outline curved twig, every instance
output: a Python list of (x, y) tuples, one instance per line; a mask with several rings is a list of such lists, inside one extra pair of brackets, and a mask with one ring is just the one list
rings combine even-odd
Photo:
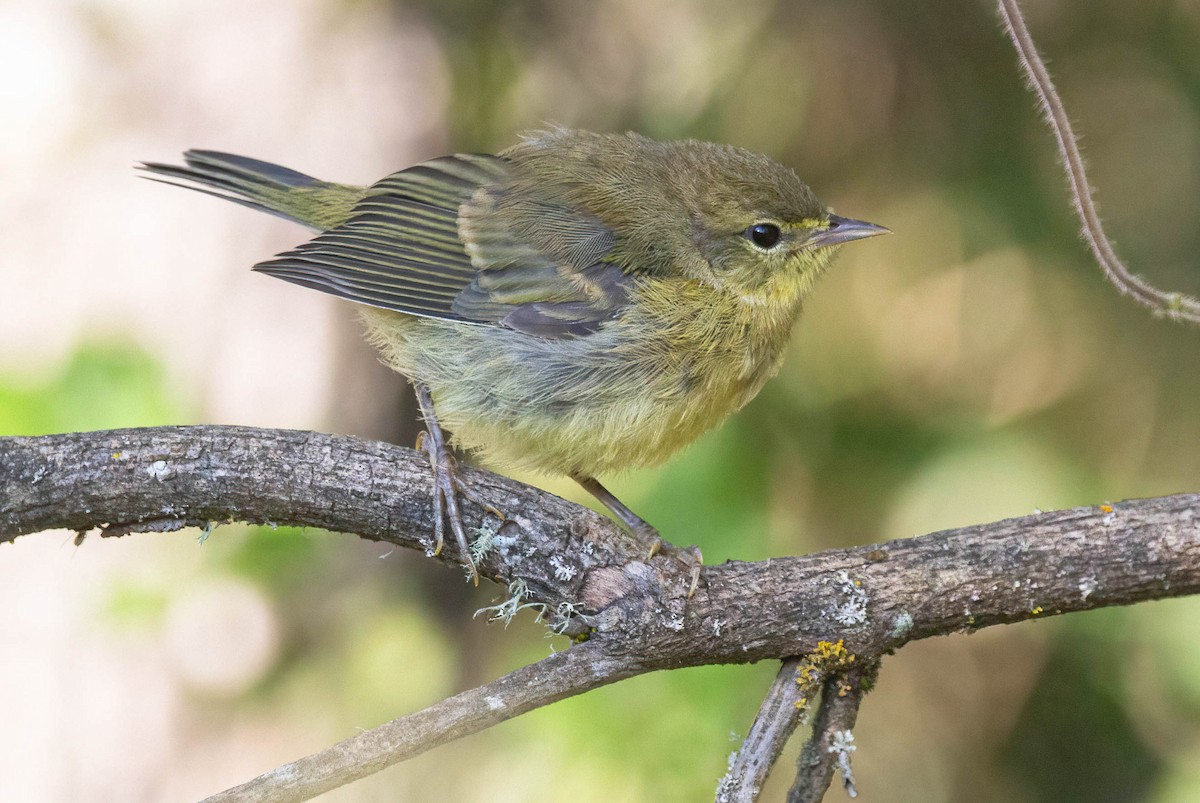
[(519, 669), (485, 685), (453, 696), (420, 711), (351, 737), (317, 753), (279, 767), (242, 784), (205, 799), (202, 803), (289, 803), (306, 800), (366, 776), (452, 740), (464, 737), (539, 707), (640, 673), (639, 665), (632, 658), (609, 658), (599, 647), (585, 643)]
[(1122, 293), (1155, 312), (1171, 319), (1200, 323), (1200, 301), (1184, 294), (1163, 292), (1131, 272), (1116, 254), (1094, 205), (1085, 167), (1072, 126), (1054, 84), (1027, 28), (1017, 0), (998, 0), (998, 6), (1005, 30), (1017, 52), (1020, 66), (1028, 84), (1038, 97), (1040, 110), (1055, 139), (1069, 185), (1076, 213), (1081, 223), (1081, 233), (1109, 281)]

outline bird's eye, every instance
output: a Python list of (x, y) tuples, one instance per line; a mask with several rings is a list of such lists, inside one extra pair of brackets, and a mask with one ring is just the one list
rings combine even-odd
[(780, 242), (782, 235), (780, 228), (776, 225), (771, 223), (758, 223), (751, 226), (744, 232), (744, 236), (757, 246), (764, 249), (771, 249)]

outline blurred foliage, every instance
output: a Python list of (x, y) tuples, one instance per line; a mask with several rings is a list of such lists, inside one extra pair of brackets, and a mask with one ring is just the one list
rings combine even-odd
[(135, 346), (84, 345), (66, 364), (54, 370), (50, 376), (15, 378), (0, 382), (0, 435), (36, 435), (67, 431), (83, 431), (138, 426), (181, 424), (180, 403), (167, 391), (164, 372), (154, 359)]
[[(1041, 676), (1013, 728), (1000, 760), (1023, 786), (1030, 800), (1064, 802), (1146, 800), (1155, 778), (1163, 772), (1163, 762), (1139, 736), (1132, 711), (1124, 704), (1123, 671), (1126, 657), (1121, 650), (1114, 650), (1114, 637), (1096, 639), (1079, 632), (1068, 632), (1051, 647)], [(1101, 734), (1100, 738), (1079, 739), (1079, 734)]]
[[(392, 36), (427, 30), (448, 72), (444, 125), (447, 149), (495, 151), (544, 122), (723, 141), (763, 151), (795, 168), (838, 211), (889, 225), (896, 235), (847, 249), (808, 306), (782, 374), (740, 415), (662, 468), (611, 479), (615, 491), (674, 541), (701, 544), (709, 563), (867, 543), (1049, 508), (1197, 489), (1200, 461), (1200, 333), (1154, 320), (1108, 287), (1081, 244), (1054, 152), (988, 3), (751, 0), (745, 3), (432, 0), (327, 0), (329, 28), (381, 12)], [(1178, 801), (1200, 800), (1200, 604), (1182, 599), (1119, 612), (1105, 611), (913, 645), (885, 661), (879, 690), (867, 700), (857, 736), (861, 800)], [(254, 684), (202, 710), (223, 723), (253, 711), (273, 720), (325, 724), (330, 740), (398, 715), (565, 646), (523, 618), (506, 630), (467, 617), (500, 592), (432, 581), (418, 558), (384, 556), (378, 545), (291, 529), (218, 527), (194, 572), (226, 575), (266, 592), (282, 633), (278, 656)], [(1084, 143), (1105, 222), (1134, 268), (1164, 288), (1200, 293), (1200, 85), (1200, 6), (1189, 0), (1046, 1), (1024, 5)], [(761, 665), (658, 673), (557, 704), (328, 796), (332, 799), (427, 799), (681, 801), (708, 798), (775, 668)], [(136, 350), (83, 343), (69, 361), (35, 381), (0, 376), (0, 434), (22, 434), (198, 420), (157, 362)], [(117, 621), (151, 627), (168, 616), (178, 584), (169, 572), (160, 578), (131, 577), (112, 590), (108, 611)], [(766, 796), (779, 800), (790, 778), (773, 778)], [(546, 479), (548, 488), (583, 499), (567, 485)]]

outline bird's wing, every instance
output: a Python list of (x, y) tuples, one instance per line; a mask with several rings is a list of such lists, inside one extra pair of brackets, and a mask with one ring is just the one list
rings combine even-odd
[(596, 218), (562, 200), (544, 199), (512, 182), (511, 164), (500, 157), (458, 154), (429, 161), (389, 176), (371, 187), (344, 222), (291, 251), (255, 266), (255, 270), (364, 304), (420, 316), (469, 323), (498, 325), (549, 338), (586, 335), (613, 316), (625, 302), (630, 279), (618, 266), (605, 262), (614, 242), (612, 231)]

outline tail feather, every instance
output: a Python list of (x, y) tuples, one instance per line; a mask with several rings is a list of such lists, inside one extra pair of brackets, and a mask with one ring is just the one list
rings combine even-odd
[(326, 182), (288, 168), (243, 156), (207, 150), (188, 150), (184, 154), (185, 167), (149, 161), (137, 166), (146, 172), (148, 179), (200, 192), (290, 220), (318, 231), (332, 228), (345, 220), (353, 206), (363, 195), (363, 188)]
[(301, 187), (325, 184), (316, 178), (276, 164), (234, 154), (205, 150), (193, 149), (184, 152), (184, 158), (191, 169), (218, 177), (224, 178), (236, 175), (248, 182), (281, 184), (290, 187)]

